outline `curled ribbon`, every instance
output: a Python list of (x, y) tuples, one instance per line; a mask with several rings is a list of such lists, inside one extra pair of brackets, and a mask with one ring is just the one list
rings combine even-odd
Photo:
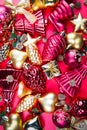
[(28, 7), (30, 8), (30, 0), (20, 0), (20, 2), (16, 5), (14, 5), (12, 0), (5, 0), (4, 3), (5, 1), (5, 5), (13, 10), (15, 14), (20, 13), (24, 14), (25, 16), (30, 22), (31, 23), (33, 24), (37, 19), (35, 15), (30, 12), (24, 9)]

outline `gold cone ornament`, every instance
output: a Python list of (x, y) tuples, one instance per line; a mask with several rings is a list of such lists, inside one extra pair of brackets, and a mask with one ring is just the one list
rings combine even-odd
[(17, 69), (21, 69), (27, 57), (27, 53), (23, 51), (19, 51), (19, 50), (14, 49), (10, 51), (10, 59), (12, 60), (13, 66)]
[(40, 41), (41, 37), (33, 38), (32, 39), (28, 33), (27, 36), (28, 40), (24, 43), (24, 46), (26, 46), (26, 51), (30, 61), (32, 64), (41, 65), (42, 63), (41, 57), (39, 53), (38, 49), (36, 45), (37, 42)]
[(52, 93), (50, 93), (46, 94), (46, 95), (39, 98), (38, 97), (39, 103), (40, 103), (42, 107), (45, 112), (53, 112), (55, 109), (55, 105), (58, 101), (58, 98), (56, 94)]
[(81, 50), (84, 44), (84, 40), (82, 34), (81, 33), (77, 33), (73, 32), (74, 33), (69, 33), (66, 37), (68, 45), (67, 48), (68, 50), (70, 47), (78, 50)]
[(5, 125), (5, 126), (4, 130), (23, 130), (22, 121), (19, 115), (20, 114), (15, 113), (13, 115), (12, 113), (9, 117), (9, 120), (8, 121)]
[(21, 81), (18, 86), (18, 96), (21, 98), (25, 97), (24, 96), (32, 94), (32, 90), (26, 87), (24, 83), (22, 82), (24, 81)]

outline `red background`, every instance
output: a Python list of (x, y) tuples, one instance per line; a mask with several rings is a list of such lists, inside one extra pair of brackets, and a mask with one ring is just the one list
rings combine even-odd
[[(41, 122), (43, 122), (43, 124), (44, 130), (56, 130), (56, 128), (52, 121), (52, 114), (50, 113), (43, 113), (41, 116)], [(80, 97), (85, 98), (87, 99), (87, 78), (83, 80), (80, 88), (77, 94), (76, 93), (76, 97)], [(47, 81), (47, 92), (56, 92), (54, 93), (58, 94), (58, 87), (59, 87), (55, 80), (54, 79), (50, 79), (52, 80)], [(83, 4), (85, 3), (82, 2), (85, 0), (79, 0), (82, 4), (82, 8), (80, 9), (75, 9), (74, 11), (76, 15), (80, 12), (81, 13), (83, 18), (87, 18), (87, 11), (86, 13), (87, 9), (87, 6)], [(58, 63), (60, 68), (63, 74), (65, 71), (68, 71), (69, 67), (64, 64), (63, 62), (60, 62)], [(74, 26), (69, 22), (66, 23), (67, 27), (66, 25), (67, 29), (66, 28), (67, 32), (67, 33), (72, 32), (73, 32), (74, 28)], [(48, 29), (46, 36), (47, 37), (49, 37), (49, 33), (51, 35), (55, 30), (52, 26), (53, 25), (49, 25), (49, 28), (52, 27), (50, 28), (52, 29), (50, 30)], [(14, 4), (17, 4), (19, 0), (13, 0)], [(0, 0), (0, 4), (4, 4), (4, 0)], [(87, 38), (87, 34), (84, 34), (83, 32), (83, 37), (86, 38)], [(83, 63), (84, 61), (86, 58), (87, 57), (83, 57)], [(3, 130), (2, 126), (1, 128), (0, 126), (0, 130)], [(44, 48), (41, 46), (40, 44), (40, 48)], [(1, 64), (0, 67), (1, 69)], [(72, 100), (71, 98), (70, 100)]]

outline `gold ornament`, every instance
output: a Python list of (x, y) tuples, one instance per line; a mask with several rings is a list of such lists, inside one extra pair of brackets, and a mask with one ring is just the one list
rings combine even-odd
[(86, 27), (87, 23), (87, 18), (85, 18), (83, 19), (80, 13), (79, 13), (77, 18), (71, 21), (75, 26), (75, 31), (80, 31), (81, 30), (87, 33)]
[(7, 123), (6, 122), (5, 129), (3, 130), (23, 130), (22, 123), (22, 121), (19, 115), (20, 114), (15, 113), (13, 114), (11, 114)]
[(27, 57), (27, 53), (25, 52), (14, 49), (10, 51), (10, 57), (15, 68), (20, 69), (22, 68), (23, 64), (25, 61)]
[(22, 82), (24, 81), (21, 81), (18, 86), (18, 96), (21, 98), (25, 97), (24, 96), (32, 94), (32, 90), (26, 87), (24, 83)]
[(26, 46), (26, 51), (28, 55), (29, 59), (30, 60), (32, 64), (41, 65), (42, 63), (41, 57), (38, 51), (38, 49), (36, 45), (37, 42), (40, 41), (41, 37), (33, 38), (32, 39), (28, 33), (27, 36), (28, 40), (24, 43), (24, 46)]
[(55, 109), (55, 105), (58, 101), (57, 95), (53, 93), (48, 93), (48, 94), (42, 97), (38, 98), (38, 100), (40, 103), (42, 107), (45, 112), (53, 112)]
[(23, 101), (22, 99), (18, 106), (16, 110), (16, 112), (19, 112), (17, 113), (23, 112), (32, 108), (37, 102), (38, 95), (32, 96), (34, 95), (30, 95), (26, 96), (24, 99), (23, 97)]
[(74, 33), (70, 33), (66, 36), (67, 42), (68, 44), (67, 49), (71, 47), (78, 50), (81, 50), (84, 44), (84, 40), (81, 33), (77, 33), (73, 32)]
[(15, 14), (21, 13), (19, 14), (24, 14), (27, 19), (33, 24), (37, 19), (34, 14), (33, 14), (25, 9), (25, 8), (29, 8), (30, 10), (30, 0), (20, 0), (20, 2), (16, 5), (13, 4), (13, 0), (6, 0), (4, 1), (6, 6), (12, 9)]

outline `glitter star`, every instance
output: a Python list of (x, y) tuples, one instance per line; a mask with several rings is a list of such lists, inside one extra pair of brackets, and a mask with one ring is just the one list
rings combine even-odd
[(75, 31), (80, 31), (81, 30), (85, 32), (87, 32), (86, 26), (87, 24), (87, 19), (86, 18), (82, 18), (81, 14), (79, 13), (77, 18), (71, 21), (75, 26)]

